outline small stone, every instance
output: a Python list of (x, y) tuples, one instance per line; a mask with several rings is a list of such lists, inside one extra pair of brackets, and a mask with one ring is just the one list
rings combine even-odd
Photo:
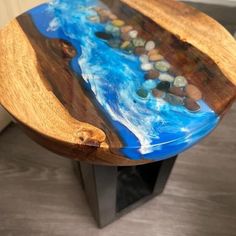
[(122, 26), (121, 28), (121, 32), (124, 33), (129, 33), (132, 29), (133, 31), (133, 27), (129, 25), (125, 25), (127, 26)]
[(117, 19), (115, 20), (113, 20), (112, 23), (113, 25), (120, 28), (121, 27), (125, 25), (125, 22), (121, 20)]
[(181, 97), (176, 96), (168, 93), (165, 97), (164, 100), (173, 105), (184, 105), (184, 99)]
[(158, 71), (153, 69), (154, 70), (147, 71), (149, 72), (145, 75), (145, 79), (153, 79), (151, 80), (155, 79), (159, 79), (158, 78), (160, 74)]
[(182, 76), (177, 76), (174, 81), (174, 86), (177, 87), (185, 87), (187, 84), (188, 83), (186, 78)]
[(156, 88), (159, 90), (166, 92), (168, 92), (168, 91), (170, 87), (170, 83), (166, 81), (163, 81), (159, 83)]
[(112, 39), (108, 41), (108, 45), (113, 48), (120, 48), (121, 41), (117, 39)]
[(186, 95), (185, 91), (181, 88), (179, 87), (173, 87), (175, 86), (171, 87), (169, 90), (169, 94), (170, 93), (177, 96), (183, 97), (187, 96)]
[(159, 80), (163, 81), (167, 81), (171, 83), (174, 81), (174, 77), (170, 76), (172, 75), (166, 74), (162, 74), (159, 76)]
[(139, 59), (142, 63), (148, 63), (149, 61), (149, 59), (147, 55), (145, 54), (144, 54), (140, 56)]
[(153, 89), (152, 92), (153, 96), (159, 98), (164, 98), (165, 96), (165, 92), (161, 91), (157, 89)]
[(184, 104), (187, 109), (192, 112), (196, 112), (200, 110), (200, 106), (199, 105), (195, 100), (190, 98), (186, 98), (184, 101)]
[(135, 55), (141, 55), (145, 53), (145, 48), (143, 47), (137, 47), (137, 49), (136, 47), (134, 51)]
[(143, 88), (147, 90), (151, 90), (155, 88), (156, 88), (156, 81), (152, 80), (146, 80), (142, 85)]
[(121, 46), (121, 49), (128, 49), (126, 48), (130, 47), (131, 44), (130, 41), (125, 41), (121, 44), (120, 48)]
[(148, 91), (145, 89), (142, 88), (137, 91), (137, 95), (142, 98), (146, 98), (148, 95)]
[(141, 65), (141, 69), (144, 71), (149, 71), (153, 69), (153, 65), (150, 63), (145, 63)]
[(113, 38), (113, 35), (105, 32), (96, 32), (95, 35), (99, 38), (106, 40), (108, 40)]
[(135, 37), (136, 39), (138, 35), (138, 31), (136, 30), (131, 30), (129, 33), (130, 38), (134, 39)]
[(155, 63), (155, 68), (160, 71), (163, 72), (167, 72), (170, 68), (170, 64), (168, 62), (164, 61), (159, 61)]
[(105, 23), (106, 22), (109, 20), (109, 17), (108, 17), (110, 13), (110, 11), (103, 9), (102, 9), (98, 11), (98, 14), (101, 22)]
[(156, 54), (154, 55), (159, 54), (159, 50), (157, 49), (153, 49), (149, 51), (147, 55), (150, 57), (151, 55)]
[(156, 46), (154, 41), (148, 41), (147, 43), (146, 41), (145, 48), (148, 52), (149, 51), (153, 50), (155, 47)]
[(105, 28), (105, 31), (108, 33), (113, 35), (113, 37), (119, 37), (120, 35), (120, 29), (118, 27), (114, 26), (111, 24), (107, 24)]
[(136, 39), (132, 39), (132, 44), (133, 42), (134, 47), (144, 47), (145, 43), (145, 40), (141, 38), (134, 38)]
[(164, 57), (162, 55), (158, 54), (151, 54), (153, 55), (149, 56), (149, 60), (153, 62), (160, 61), (164, 60)]
[(190, 98), (191, 98), (196, 101), (202, 99), (202, 94), (201, 92), (196, 86), (192, 85), (187, 85), (185, 89), (186, 95)]

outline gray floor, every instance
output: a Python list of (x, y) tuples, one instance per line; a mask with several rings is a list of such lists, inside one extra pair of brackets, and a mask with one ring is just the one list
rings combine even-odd
[(73, 172), (70, 160), (54, 155), (31, 141), (14, 125), (9, 127), (0, 136), (0, 235), (5, 236), (52, 235), (87, 236), (124, 236), (204, 236), (231, 236), (236, 235), (236, 143), (236, 105), (234, 107), (214, 133), (199, 144), (179, 157), (164, 194), (154, 199), (102, 230), (98, 230), (91, 214), (83, 192)]

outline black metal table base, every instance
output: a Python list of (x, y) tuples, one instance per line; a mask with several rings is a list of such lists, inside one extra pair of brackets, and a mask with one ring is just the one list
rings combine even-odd
[(145, 202), (158, 195), (163, 191), (177, 157), (176, 156), (166, 160), (138, 166), (126, 167), (120, 167), (100, 166), (92, 165), (81, 162), (74, 162), (77, 174), (78, 174), (92, 211), (99, 227), (101, 228), (112, 222), (131, 210), (141, 205)]

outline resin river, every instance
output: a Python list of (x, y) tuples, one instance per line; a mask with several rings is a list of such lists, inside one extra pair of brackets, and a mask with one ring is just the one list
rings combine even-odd
[[(107, 42), (96, 36), (96, 32), (104, 32), (107, 24), (91, 21), (90, 18), (96, 18), (96, 13), (91, 7), (100, 6), (107, 8), (101, 2), (94, 0), (58, 0), (50, 3), (42, 5), (28, 12), (31, 16), (37, 28), (45, 37), (62, 39), (70, 42), (77, 49), (77, 55), (72, 60), (70, 64), (73, 71), (81, 76), (84, 81), (84, 88), (96, 97), (98, 109), (109, 121), (112, 124), (113, 132), (117, 132), (122, 141), (123, 145), (120, 149), (121, 154), (128, 158), (136, 160), (145, 158), (146, 159), (161, 160), (175, 155), (190, 147), (211, 132), (215, 127), (219, 120), (218, 116), (208, 106), (203, 100), (196, 101), (201, 109), (196, 112), (191, 112), (184, 106), (174, 105), (160, 98), (155, 98), (150, 91), (146, 97), (140, 97), (136, 92), (145, 85), (145, 72), (140, 67), (140, 58), (133, 53), (129, 54), (119, 49), (112, 48)], [(153, 82), (157, 85), (160, 81), (158, 79)]]

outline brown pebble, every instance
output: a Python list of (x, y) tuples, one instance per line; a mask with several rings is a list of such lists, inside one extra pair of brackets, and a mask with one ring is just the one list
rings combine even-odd
[(149, 51), (147, 55), (150, 57), (152, 55), (159, 54), (159, 50), (157, 49), (153, 49)]
[(109, 15), (108, 13), (108, 18), (112, 21), (119, 19), (118, 18), (115, 14), (111, 13)]
[(157, 79), (159, 77), (160, 73), (156, 70), (151, 70), (145, 75), (145, 79), (148, 79), (146, 80), (151, 79)]
[(146, 51), (144, 47), (136, 47), (134, 51), (135, 54), (137, 55), (141, 55), (145, 53)]
[(198, 103), (194, 100), (190, 98), (186, 98), (184, 101), (184, 104), (187, 109), (193, 112), (196, 112), (200, 110), (200, 107)]
[(163, 98), (165, 96), (165, 92), (161, 91), (157, 89), (153, 89), (152, 92), (153, 96), (159, 98)]
[(133, 27), (129, 25), (125, 25), (127, 26), (122, 26), (121, 29), (121, 33), (127, 33), (132, 30), (133, 30)]
[(164, 59), (164, 57), (162, 55), (158, 54), (151, 54), (153, 55), (149, 56), (149, 60), (152, 62), (160, 61)]
[(191, 98), (196, 101), (201, 99), (202, 98), (202, 94), (201, 92), (196, 86), (192, 85), (187, 85), (185, 89), (186, 95), (190, 98)]
[(129, 41), (130, 39), (129, 32), (125, 33), (121, 33), (121, 39), (124, 41)]
[(169, 93), (173, 94), (177, 96), (184, 97), (186, 96), (186, 92), (181, 88), (172, 86), (169, 90)]

